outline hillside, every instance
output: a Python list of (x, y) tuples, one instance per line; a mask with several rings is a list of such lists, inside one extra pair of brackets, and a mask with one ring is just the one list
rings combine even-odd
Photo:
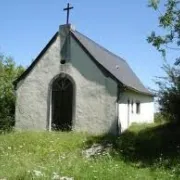
[[(100, 137), (93, 137), (85, 134), (70, 132), (71, 133), (57, 132), (13, 132), (9, 134), (4, 134), (0, 135), (0, 179), (6, 180), (35, 179), (59, 179), (63, 176), (72, 177), (76, 180), (91, 180), (95, 179), (102, 180), (130, 180), (139, 179), (137, 180), (172, 179), (180, 179), (180, 132), (180, 128), (170, 125), (162, 125), (134, 126), (117, 138), (104, 136)], [(85, 157), (82, 153), (82, 149), (86, 149), (95, 143), (105, 143), (103, 142), (112, 144), (112, 147), (106, 151), (89, 158)]]

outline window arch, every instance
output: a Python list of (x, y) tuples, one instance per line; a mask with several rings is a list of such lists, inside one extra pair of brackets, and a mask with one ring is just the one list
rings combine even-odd
[(69, 75), (62, 73), (64, 74), (61, 74), (53, 80), (51, 87), (51, 129), (53, 130), (57, 130), (68, 131), (72, 129), (73, 123), (74, 102), (74, 90), (75, 90), (74, 86), (75, 86), (73, 81), (71, 77)]

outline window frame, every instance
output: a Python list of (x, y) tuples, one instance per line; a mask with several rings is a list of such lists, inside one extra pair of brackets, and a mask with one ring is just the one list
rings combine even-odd
[(140, 114), (141, 112), (141, 105), (140, 101), (136, 101), (136, 114)]

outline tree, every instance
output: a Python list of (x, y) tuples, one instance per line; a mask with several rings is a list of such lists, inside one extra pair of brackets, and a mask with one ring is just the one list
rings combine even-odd
[(7, 57), (1, 54), (0, 55), (0, 131), (3, 130), (9, 130), (14, 124), (15, 105), (15, 95), (14, 91), (13, 82), (24, 70), (25, 69), (21, 66), (17, 66), (11, 57)]
[[(165, 10), (164, 14), (159, 8), (160, 0), (150, 0), (149, 3), (149, 7), (151, 7), (159, 13), (159, 26), (163, 31), (164, 29), (163, 35), (157, 35), (156, 32), (153, 31), (149, 37), (147, 38), (148, 42), (152, 44), (156, 49), (162, 53), (163, 57), (167, 56), (166, 55), (166, 51), (167, 49), (180, 51), (180, 8), (179, 10), (180, 1), (178, 0), (166, 0), (166, 3), (164, 4)], [(177, 66), (180, 62), (180, 60), (178, 56), (175, 62), (175, 63)]]
[[(166, 0), (164, 5), (163, 6), (165, 10), (163, 13), (160, 9), (161, 1), (159, 0), (150, 0), (149, 2), (149, 6), (159, 13), (159, 26), (163, 31), (164, 32), (160, 35), (153, 31), (149, 37), (148, 36), (147, 41), (153, 45), (158, 51), (162, 53), (162, 56), (166, 59), (167, 48), (169, 50), (180, 51), (180, 8), (179, 10), (180, 1), (178, 0)], [(178, 57), (174, 60), (174, 64), (175, 65), (171, 66), (166, 63), (163, 67), (164, 71), (165, 71), (167, 76), (165, 77), (159, 78), (161, 79), (156, 82), (159, 86), (158, 96), (159, 100), (160, 110), (161, 112), (164, 116), (168, 120), (180, 123), (180, 113), (179, 109), (180, 101), (180, 57)]]

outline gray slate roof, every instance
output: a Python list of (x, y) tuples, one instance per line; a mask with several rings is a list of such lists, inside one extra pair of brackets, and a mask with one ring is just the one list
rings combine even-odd
[(71, 30), (71, 31), (73, 34), (86, 49), (94, 58), (100, 64), (108, 71), (119, 81), (127, 87), (135, 91), (149, 95), (152, 95), (152, 93), (146, 88), (144, 86), (137, 76), (136, 75), (132, 70), (125, 60), (116, 55), (112, 53), (95, 42), (77, 31)]

